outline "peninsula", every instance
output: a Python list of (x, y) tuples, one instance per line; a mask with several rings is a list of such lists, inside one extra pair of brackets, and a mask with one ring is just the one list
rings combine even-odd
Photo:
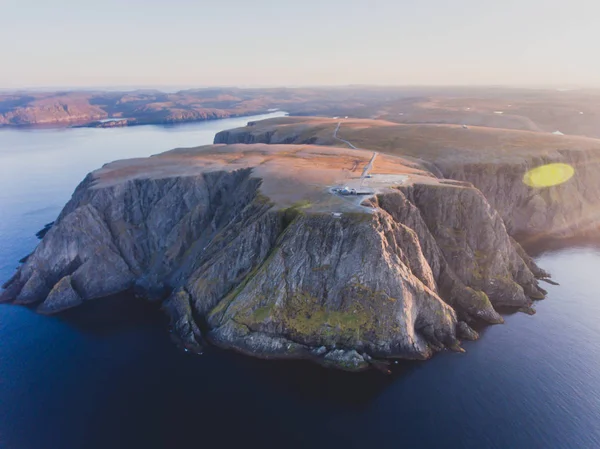
[[(550, 276), (533, 262), (508, 232), (501, 215), (472, 183), (443, 178), (432, 164), (396, 154), (378, 154), (365, 150), (303, 144), (217, 144), (215, 146), (173, 150), (153, 157), (113, 162), (87, 176), (39, 245), (4, 286), (1, 301), (34, 306), (40, 313), (54, 313), (127, 290), (153, 301), (159, 301), (171, 318), (172, 328), (185, 348), (200, 353), (204, 341), (262, 358), (303, 358), (347, 370), (359, 370), (393, 359), (424, 359), (445, 348), (461, 352), (460, 339), (477, 339), (472, 323), (502, 323), (499, 311), (505, 307), (533, 314), (533, 300), (545, 298), (537, 280)], [(217, 140), (237, 139), (240, 131), (219, 136)], [(357, 194), (343, 194), (349, 185)]]

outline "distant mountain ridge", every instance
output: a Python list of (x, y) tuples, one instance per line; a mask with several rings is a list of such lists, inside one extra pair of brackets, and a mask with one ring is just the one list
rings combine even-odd
[(280, 109), (297, 116), (315, 116), (367, 118), (406, 124), (449, 124), (576, 135), (600, 138), (600, 90), (565, 91), (504, 88), (347, 86), (343, 87), (264, 88), (206, 88), (167, 92), (150, 89), (126, 91), (76, 91), (34, 92), (28, 91), (0, 92), (0, 126), (68, 126), (75, 125), (105, 127), (190, 122), (249, 115)]
[(0, 126), (73, 125), (105, 126), (98, 121), (106, 119), (122, 119), (121, 125), (152, 124), (198, 121), (256, 114), (275, 109), (290, 108), (300, 114), (310, 112), (329, 113), (331, 108), (362, 108), (385, 100), (388, 94), (372, 94), (369, 89), (289, 89), (283, 88), (261, 89), (209, 88), (187, 90), (174, 93), (167, 93), (154, 90), (140, 90), (125, 92), (97, 91), (43, 92), (24, 92), (0, 93)]

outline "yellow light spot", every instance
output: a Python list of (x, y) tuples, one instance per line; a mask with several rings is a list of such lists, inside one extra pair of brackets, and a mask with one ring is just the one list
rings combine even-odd
[(524, 175), (523, 182), (529, 186), (537, 188), (555, 186), (563, 183), (569, 180), (573, 176), (575, 171), (573, 167), (567, 164), (561, 163), (553, 163), (551, 164), (543, 165), (530, 170)]

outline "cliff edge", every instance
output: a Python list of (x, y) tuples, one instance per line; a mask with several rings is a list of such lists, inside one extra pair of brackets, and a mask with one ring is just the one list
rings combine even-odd
[[(86, 176), (37, 248), (4, 286), (1, 301), (35, 306), (40, 313), (53, 313), (119, 292), (130, 291), (161, 304), (184, 347), (199, 352), (204, 339), (222, 347), (265, 358), (305, 358), (347, 370), (360, 370), (387, 358), (424, 359), (445, 348), (461, 351), (460, 340), (478, 338), (469, 325), (475, 322), (500, 323), (499, 307), (508, 307), (532, 313), (532, 300), (545, 297), (535, 278), (547, 277), (510, 237), (500, 215), (471, 183), (443, 180), (409, 159), (380, 154), (368, 178), (360, 180), (361, 172), (372, 157), (372, 152), (308, 145), (234, 144), (175, 150), (148, 158), (113, 162)], [(355, 189), (357, 194), (345, 195), (345, 186)]]
[[(344, 120), (319, 117), (286, 117), (249, 123), (246, 127), (220, 132), (215, 136), (215, 143), (229, 143), (312, 144), (336, 146), (344, 145), (342, 138), (357, 147), (399, 156), (438, 177), (469, 182), (482, 192), (490, 203), (500, 214), (510, 235), (523, 239), (566, 238), (596, 234), (600, 229), (600, 206), (598, 202), (600, 195), (600, 179), (597, 175), (600, 161), (600, 139), (536, 132), (451, 125), (419, 124), (400, 124), (379, 120), (352, 119)], [(541, 188), (527, 184), (523, 179), (530, 169), (551, 164), (564, 164), (572, 168), (574, 176), (566, 182)]]

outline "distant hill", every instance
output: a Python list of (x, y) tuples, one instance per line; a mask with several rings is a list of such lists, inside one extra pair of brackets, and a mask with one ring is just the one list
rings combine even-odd
[(301, 88), (291, 89), (283, 88), (261, 89), (207, 88), (168, 93), (152, 90), (139, 90), (127, 92), (98, 91), (92, 92), (16, 92), (0, 94), (0, 126), (47, 125), (85, 125), (103, 127), (107, 126), (171, 123), (208, 120), (261, 113), (276, 109), (282, 109), (299, 114), (315, 113), (326, 114), (363, 109), (387, 101), (391, 98), (400, 98), (403, 94), (397, 90), (388, 91), (375, 88)]
[(441, 88), (348, 86), (343, 87), (279, 88), (257, 89), (215, 88), (193, 89), (170, 93), (149, 89), (124, 92), (104, 91), (20, 92), (0, 92), (0, 126), (45, 125), (57, 126), (78, 125), (102, 127), (199, 121), (260, 113), (279, 108), (297, 116), (334, 116), (375, 119), (407, 124), (448, 124), (547, 132), (557, 131), (569, 135), (600, 137), (600, 90), (563, 91), (495, 88)]

